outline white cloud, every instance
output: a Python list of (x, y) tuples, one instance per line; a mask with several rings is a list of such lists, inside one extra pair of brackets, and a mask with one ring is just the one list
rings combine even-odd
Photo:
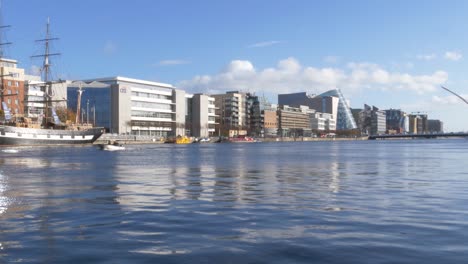
[(437, 55), (433, 53), (431, 54), (427, 54), (417, 55), (416, 58), (420, 60), (430, 61), (436, 59), (437, 57)]
[(448, 51), (446, 52), (445, 53), (444, 58), (449, 60), (456, 61), (460, 60), (463, 56), (461, 53), (454, 51)]
[(282, 41), (272, 40), (274, 41), (267, 41), (255, 43), (248, 46), (248, 48), (261, 48), (270, 46), (282, 43)]
[(360, 91), (365, 89), (384, 90), (403, 90), (415, 92), (419, 94), (435, 91), (439, 86), (448, 80), (448, 74), (444, 71), (437, 71), (428, 75), (414, 75), (407, 73), (391, 72), (376, 64), (370, 63), (350, 63), (344, 68), (331, 67), (321, 68), (309, 66), (302, 66), (297, 59), (290, 57), (277, 63), (276, 67), (261, 69), (256, 69), (250, 61), (244, 60), (235, 60), (231, 62), (221, 71), (217, 74), (213, 75), (196, 76), (190, 80), (183, 81), (177, 85), (191, 92), (220, 93), (231, 90), (237, 90), (275, 94), (306, 91), (313, 90), (319, 92), (339, 88), (349, 93)]
[(180, 65), (189, 64), (192, 62), (185, 60), (173, 59), (175, 60), (163, 60), (158, 63), (161, 66)]
[(105, 42), (105, 44), (103, 49), (104, 53), (110, 55), (110, 54), (114, 54), (117, 50), (117, 46), (113, 41), (109, 40)]

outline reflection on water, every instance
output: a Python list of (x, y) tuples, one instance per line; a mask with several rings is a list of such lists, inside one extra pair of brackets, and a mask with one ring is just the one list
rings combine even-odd
[(124, 152), (104, 152), (92, 147), (25, 149), (18, 153), (0, 156), (0, 262), (30, 261), (70, 263), (111, 262), (116, 259), (122, 262), (182, 262), (265, 262), (269, 263), (312, 262), (341, 263), (350, 257), (357, 262), (388, 263), (410, 263), (416, 260), (431, 263), (459, 261), (467, 257), (468, 247), (464, 246), (468, 227), (468, 214), (464, 208), (467, 201), (468, 173), (461, 165), (467, 158), (466, 146), (455, 140), (437, 141), (275, 143), (271, 144), (216, 144), (128, 146)]
[(1, 215), (7, 210), (8, 206), (8, 201), (6, 196), (4, 196), (4, 192), (5, 192), (7, 187), (6, 184), (5, 176), (0, 172), (0, 215)]

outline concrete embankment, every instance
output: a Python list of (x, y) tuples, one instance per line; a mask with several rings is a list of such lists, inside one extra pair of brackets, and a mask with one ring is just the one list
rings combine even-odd
[[(164, 138), (154, 138), (146, 136), (118, 136), (105, 134), (98, 139), (94, 144), (105, 144), (111, 141), (115, 141), (119, 142), (123, 144), (160, 144), (164, 143)], [(333, 141), (346, 141), (363, 140), (367, 140), (367, 137), (354, 137), (342, 138), (338, 137), (332, 138), (320, 138), (306, 137), (302, 137), (292, 138), (284, 137), (282, 138), (258, 138), (259, 142), (305, 142), (310, 141), (310, 142)], [(210, 143), (215, 143), (218, 139), (218, 137), (212, 137)]]
[(294, 138), (284, 137), (282, 138), (264, 138), (260, 139), (261, 141), (266, 142), (293, 142), (295, 141), (299, 142), (304, 141), (347, 141), (362, 140), (366, 140), (369, 138), (367, 137), (342, 137), (344, 138), (338, 137), (323, 138), (313, 137), (302, 137)]

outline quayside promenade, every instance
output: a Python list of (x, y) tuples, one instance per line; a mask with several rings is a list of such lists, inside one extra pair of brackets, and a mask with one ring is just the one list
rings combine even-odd
[[(128, 135), (122, 135), (114, 136), (110, 134), (105, 134), (100, 138), (93, 144), (104, 144), (110, 141), (117, 141), (124, 144), (162, 144), (166, 142), (165, 138), (159, 137), (142, 136)], [(369, 138), (367, 137), (295, 137), (297, 138), (291, 137), (263, 138), (257, 138), (255, 142), (257, 143), (262, 142), (294, 142), (325, 141), (347, 141), (362, 140), (366, 140)], [(211, 143), (215, 143), (219, 141), (219, 137), (211, 137), (209, 142), (204, 143), (202, 144)], [(228, 142), (227, 140), (222, 142)]]
[(369, 140), (384, 139), (405, 139), (430, 138), (443, 138), (464, 137), (468, 137), (468, 133), (434, 133), (432, 134), (401, 134), (381, 135), (372, 135), (368, 137)]

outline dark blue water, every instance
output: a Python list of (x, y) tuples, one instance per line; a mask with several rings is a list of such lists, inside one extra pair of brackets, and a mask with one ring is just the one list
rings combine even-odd
[(19, 153), (0, 153), (0, 263), (286, 263), (467, 263), (468, 256), (468, 140), (431, 140), (226, 144), (161, 145), (129, 145), (125, 151), (117, 152), (100, 151), (94, 147), (21, 148)]

